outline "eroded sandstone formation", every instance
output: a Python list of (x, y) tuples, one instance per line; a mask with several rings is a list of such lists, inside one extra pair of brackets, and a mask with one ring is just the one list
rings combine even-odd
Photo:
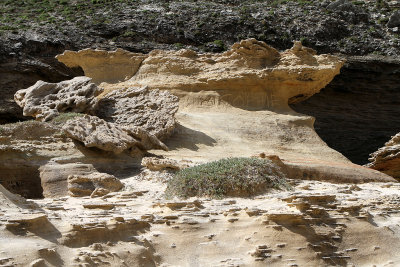
[[(127, 88), (146, 86), (149, 90), (166, 90), (179, 97), (179, 110), (176, 116), (178, 124), (170, 139), (166, 141), (166, 145), (171, 148), (169, 152), (158, 153), (178, 160), (195, 158), (200, 161), (238, 156), (249, 156), (259, 153), (278, 155), (295, 170), (297, 176), (307, 179), (314, 179), (345, 182), (380, 181), (391, 181), (390, 177), (353, 164), (340, 154), (330, 149), (315, 133), (313, 128), (314, 118), (295, 113), (288, 107), (288, 103), (295, 103), (303, 100), (318, 92), (337, 75), (344, 62), (339, 58), (329, 55), (316, 55), (315, 51), (295, 42), (292, 48), (282, 52), (254, 39), (247, 39), (233, 45), (230, 50), (219, 54), (199, 54), (190, 50), (168, 51), (154, 50), (147, 55), (134, 75), (127, 81), (115, 84), (101, 83), (104, 92), (99, 96), (100, 100), (112, 94), (119, 95)], [(70, 53), (69, 58), (75, 55), (74, 64), (80, 65), (78, 54)], [(105, 52), (91, 51), (100, 55)], [(60, 57), (60, 61), (69, 64)]]
[(361, 57), (353, 56), (346, 58), (346, 62), (341, 71), (321, 92), (306, 100), (290, 106), (297, 112), (310, 115), (316, 118), (315, 129), (318, 135), (326, 142), (328, 146), (341, 153), (354, 163), (361, 165), (367, 164), (369, 155), (377, 150), (394, 135), (400, 132), (400, 116), (398, 116), (400, 104), (400, 71), (400, 59), (386, 58), (375, 55)]
[(136, 126), (121, 126), (115, 123), (108, 122), (95, 116), (85, 115), (81, 117), (77, 117), (66, 122), (63, 129), (67, 136), (81, 142), (87, 147), (96, 147), (100, 149), (118, 154), (128, 149), (133, 154), (137, 153), (141, 150), (145, 151), (152, 148), (159, 148), (167, 150), (167, 147), (156, 137), (143, 128)]
[(367, 165), (369, 167), (378, 170), (391, 176), (395, 178), (400, 179), (400, 133), (398, 133), (380, 149), (370, 155), (371, 157), (368, 159), (372, 162)]
[(68, 190), (70, 195), (76, 197), (88, 196), (95, 197), (103, 196), (109, 193), (118, 191), (123, 188), (123, 184), (121, 183), (119, 179), (112, 175), (107, 174), (105, 173), (93, 172), (88, 175), (70, 175), (68, 178)]
[(31, 198), (50, 197), (58, 197), (68, 195), (67, 182), (68, 176), (74, 174), (88, 174), (94, 171), (104, 172), (116, 175), (118, 177), (123, 177), (131, 173), (140, 168), (141, 157), (124, 153), (117, 155), (115, 153), (87, 148), (82, 144), (74, 141), (66, 136), (60, 127), (46, 122), (29, 121), (8, 125), (2, 125), (0, 132), (0, 180), (2, 185), (13, 193), (17, 193), (25, 197)]
[(91, 113), (109, 122), (115, 123), (119, 125), (134, 126), (142, 127), (161, 140), (169, 137), (175, 127), (176, 122), (175, 115), (178, 109), (178, 98), (167, 91), (161, 91), (157, 89), (151, 90), (146, 87), (138, 88), (134, 87), (130, 87), (112, 91), (101, 97), (91, 110)]
[(84, 71), (86, 76), (91, 77), (95, 83), (108, 82), (110, 83), (121, 82), (133, 76), (140, 66), (142, 62), (147, 56), (139, 53), (132, 53), (118, 48), (116, 51), (110, 51), (86, 49), (77, 52), (71, 51), (66, 51), (62, 54), (56, 57), (59, 61), (72, 68), (80, 66)]
[[(160, 266), (164, 265), (183, 266), (267, 266), (287, 266), (288, 264), (302, 266), (350, 265), (363, 266), (392, 262), (396, 265), (400, 260), (398, 253), (399, 239), (397, 220), (400, 202), (398, 195), (399, 185), (395, 183), (367, 183), (359, 185), (326, 183), (317, 181), (292, 181), (293, 191), (270, 192), (253, 199), (234, 198), (220, 199), (199, 198), (183, 200), (162, 198), (165, 183), (158, 180), (163, 172), (150, 172), (144, 177), (140, 175), (121, 180), (125, 187), (118, 192), (112, 192), (100, 198), (74, 197), (47, 198), (29, 203), (0, 188), (0, 215), (0, 221), (2, 264), (28, 266), (33, 262), (39, 261), (49, 266), (77, 266), (81, 264), (96, 266)], [(232, 246), (232, 239), (237, 242)], [(20, 257), (22, 250), (25, 257)]]
[(57, 83), (50, 83), (39, 81), (34, 85), (26, 89), (18, 90), (14, 97), (14, 98), (18, 105), (23, 108), (23, 112), (24, 116), (31, 116), (40, 121), (48, 121), (56, 117), (63, 112), (70, 112), (83, 113), (95, 104), (96, 97), (103, 91), (91, 82), (91, 78), (85, 77), (76, 77), (74, 79)]
[[(216, 105), (220, 102), (225, 102), (237, 107), (254, 109), (277, 108), (287, 106), (288, 101), (291, 103), (303, 100), (318, 92), (337, 75), (344, 62), (339, 58), (328, 55), (318, 55), (311, 49), (303, 47), (300, 42), (296, 42), (292, 49), (279, 53), (276, 49), (254, 39), (247, 39), (233, 45), (231, 49), (221, 54), (199, 54), (190, 50), (169, 51), (155, 50), (148, 54), (133, 77), (121, 85), (103, 87), (110, 90), (124, 86), (147, 86), (151, 89), (158, 89), (169, 90), (180, 97), (183, 102), (190, 106), (194, 102), (201, 104)], [(57, 58), (68, 66), (82, 66), (86, 63), (80, 64), (79, 53), (66, 52), (69, 56), (68, 61), (61, 57)], [(92, 69), (87, 69), (84, 74), (91, 77)], [(104, 57), (104, 61), (99, 64), (107, 65), (107, 57)], [(105, 51), (95, 51), (91, 52), (100, 55)], [(74, 65), (70, 62), (74, 56)], [(107, 82), (107, 78), (102, 81)]]
[[(81, 55), (86, 76), (94, 75), (100, 94), (82, 111), (91, 114), (75, 117), (59, 124), (35, 121), (9, 125), (0, 130), (0, 167), (8, 171), (0, 172), (0, 177), (11, 191), (31, 197), (29, 183), (34, 181), (45, 198), (26, 201), (0, 187), (0, 264), (28, 266), (254, 266), (304, 266), (388, 264), (400, 263), (397, 248), (400, 244), (398, 220), (400, 201), (398, 195), (399, 185), (388, 175), (352, 163), (342, 155), (327, 146), (313, 130), (314, 118), (294, 112), (287, 105), (306, 98), (317, 92), (337, 74), (343, 63), (338, 57), (320, 55), (296, 42), (292, 49), (280, 53), (264, 43), (249, 39), (234, 45), (231, 50), (220, 54), (197, 54), (191, 50), (169, 51), (154, 51), (145, 56), (121, 51), (113, 52), (98, 51), (66, 52), (62, 58), (77, 66)], [(291, 190), (262, 192), (257, 197), (216, 199), (195, 197), (188, 199), (169, 198), (165, 195), (166, 183), (176, 171), (200, 163), (228, 157), (248, 157), (254, 155), (268, 160), (288, 177)], [(52, 98), (44, 96), (42, 102), (38, 101), (40, 114), (67, 111), (57, 108)], [(101, 81), (101, 71), (110, 70), (110, 75)], [(73, 108), (76, 102), (61, 100)], [(23, 176), (17, 175), (20, 170), (29, 170)], [(13, 187), (14, 180), (19, 182)]]

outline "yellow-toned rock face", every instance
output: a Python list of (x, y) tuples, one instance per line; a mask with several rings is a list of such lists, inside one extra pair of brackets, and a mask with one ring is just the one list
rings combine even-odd
[(96, 83), (104, 82), (112, 83), (127, 75), (130, 68), (132, 77), (122, 84), (114, 85), (103, 86), (109, 90), (123, 86), (147, 86), (151, 88), (166, 89), (180, 96), (182, 105), (217, 105), (226, 103), (233, 106), (252, 110), (286, 108), (288, 102), (294, 102), (303, 100), (318, 92), (338, 74), (344, 62), (339, 58), (328, 55), (315, 55), (315, 51), (304, 47), (297, 41), (292, 49), (280, 53), (275, 49), (254, 39), (247, 39), (233, 45), (230, 50), (220, 54), (199, 54), (190, 50), (168, 51), (155, 50), (146, 55), (136, 54), (120, 51), (110, 52), (91, 50), (84, 50), (77, 52), (66, 51), (63, 55), (57, 56), (58, 60), (71, 67), (79, 65), (85, 70), (85, 75), (93, 78)]
[[(169, 51), (155, 50), (147, 55), (124, 53), (120, 50), (112, 52), (84, 50), (79, 52), (66, 52), (57, 58), (70, 66), (80, 65), (85, 70), (85, 74), (97, 80), (104, 91), (99, 97), (106, 99), (110, 91), (123, 93), (125, 89), (145, 86), (149, 89), (166, 90), (179, 97), (179, 109), (176, 115), (178, 125), (169, 139), (164, 142), (169, 147), (169, 151), (155, 151), (156, 154), (179, 160), (186, 159), (201, 162), (236, 156), (248, 157), (257, 154), (278, 155), (287, 163), (293, 165), (294, 175), (307, 179), (350, 181), (392, 180), (388, 176), (353, 164), (342, 155), (325, 144), (313, 130), (314, 118), (293, 112), (287, 104), (305, 99), (317, 93), (339, 73), (344, 61), (337, 57), (329, 55), (316, 55), (316, 51), (302, 46), (300, 42), (295, 42), (291, 49), (280, 52), (264, 43), (253, 39), (247, 39), (233, 45), (229, 51), (217, 54), (208, 53), (200, 54), (190, 50)], [(131, 70), (136, 70), (128, 80), (118, 83), (109, 82), (118, 79), (108, 76), (102, 80), (97, 71), (112, 68), (107, 75), (123, 67), (127, 68), (125, 61), (137, 66)], [(107, 65), (113, 52), (117, 55), (112, 66)], [(96, 65), (91, 60), (96, 57)], [(135, 65), (139, 60), (141, 65)]]
[(146, 56), (141, 54), (133, 53), (120, 49), (111, 52), (99, 50), (86, 49), (78, 52), (70, 51), (66, 51), (62, 54), (55, 57), (69, 67), (81, 67), (84, 71), (86, 76), (90, 77), (94, 83), (107, 82), (114, 83), (123, 81), (133, 76), (137, 71), (141, 63)]

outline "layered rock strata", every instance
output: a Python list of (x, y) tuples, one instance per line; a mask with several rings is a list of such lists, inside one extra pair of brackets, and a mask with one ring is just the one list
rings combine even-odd
[(50, 197), (58, 197), (68, 195), (67, 182), (68, 175), (79, 174), (88, 174), (95, 171), (105, 172), (120, 177), (124, 177), (138, 171), (140, 167), (141, 156), (124, 153), (117, 155), (112, 152), (103, 151), (99, 149), (87, 148), (79, 142), (75, 142), (64, 134), (61, 128), (50, 123), (34, 121), (28, 121), (15, 124), (1, 126), (0, 134), (0, 180), (2, 185), (13, 193), (17, 193), (25, 197), (31, 198)]
[(70, 175), (68, 178), (68, 190), (70, 195), (76, 197), (88, 196), (95, 197), (103, 196), (109, 193), (118, 191), (123, 188), (123, 184), (121, 183), (119, 179), (114, 176), (104, 173), (94, 172), (87, 175)]
[(384, 146), (373, 153), (371, 153), (369, 160), (372, 162), (366, 165), (367, 166), (376, 170), (378, 170), (391, 176), (397, 179), (400, 179), (400, 133), (398, 133), (389, 141)]
[[(35, 207), (11, 195), (0, 188), (0, 234), (1, 261), (3, 265), (28, 266), (32, 262), (40, 260), (48, 266), (76, 266), (80, 265), (115, 266), (233, 266), (314, 266), (349, 265), (362, 266), (386, 264), (396, 266), (400, 261), (398, 250), (400, 243), (398, 220), (400, 203), (398, 192), (400, 188), (398, 183), (335, 184), (316, 181), (292, 181), (293, 191), (270, 192), (251, 199), (239, 198), (213, 199), (206, 198), (176, 199), (163, 199), (165, 184), (159, 181), (164, 172), (149, 172), (146, 176), (138, 175), (122, 180), (124, 187), (120, 192), (112, 192), (102, 197), (96, 198), (67, 196), (63, 198), (34, 200)], [(232, 239), (237, 242), (232, 246)]]

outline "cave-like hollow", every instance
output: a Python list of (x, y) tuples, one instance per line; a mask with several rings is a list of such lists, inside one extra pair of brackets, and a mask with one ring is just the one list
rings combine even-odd
[(385, 144), (394, 135), (400, 132), (400, 62), (385, 62), (374, 60), (359, 60), (349, 60), (342, 69), (340, 75), (336, 76), (332, 82), (319, 93), (304, 101), (290, 106), (297, 112), (313, 116), (317, 119), (314, 126), (317, 133), (330, 147), (338, 151), (355, 163), (362, 165), (368, 163), (369, 154), (374, 152)]

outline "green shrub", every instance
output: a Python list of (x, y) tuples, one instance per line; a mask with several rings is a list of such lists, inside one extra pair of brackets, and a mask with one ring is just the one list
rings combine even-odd
[(221, 40), (217, 40), (213, 41), (214, 44), (223, 49), (225, 49), (225, 45), (223, 41)]
[(284, 175), (280, 170), (278, 166), (271, 161), (266, 159), (250, 158), (228, 158), (184, 169), (177, 172), (174, 177), (169, 180), (166, 192), (167, 197), (174, 195), (185, 198), (195, 196), (207, 196), (220, 198), (226, 196), (235, 196), (248, 197), (263, 193), (273, 188), (278, 189), (289, 189), (290, 187), (287, 183)]
[(67, 113), (61, 113), (56, 117), (51, 120), (51, 123), (56, 124), (62, 124), (69, 120), (74, 118), (77, 117), (83, 116), (85, 114), (80, 113), (76, 113), (71, 112)]

